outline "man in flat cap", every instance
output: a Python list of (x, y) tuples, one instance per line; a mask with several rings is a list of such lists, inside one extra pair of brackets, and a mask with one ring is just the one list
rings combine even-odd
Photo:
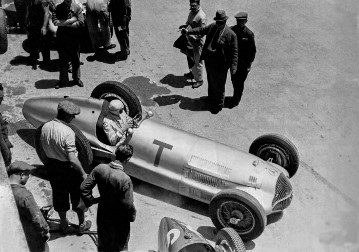
[[(203, 83), (203, 60), (200, 60), (200, 57), (204, 43), (204, 39), (203, 35), (187, 35), (187, 39), (192, 47), (193, 54), (193, 58), (188, 56), (187, 57), (188, 66), (190, 71), (183, 75), (189, 79), (193, 79), (196, 81), (192, 85), (193, 88), (199, 88)], [(200, 4), (200, 0), (190, 0), (190, 11), (187, 19), (187, 23), (179, 28), (192, 27), (190, 28), (205, 27), (206, 25), (206, 16), (201, 8)]]
[(48, 159), (49, 180), (52, 188), (54, 210), (59, 213), (60, 221), (60, 230), (64, 233), (71, 233), (75, 231), (70, 225), (66, 216), (67, 212), (70, 208), (69, 197), (70, 197), (73, 210), (77, 212), (79, 223), (79, 228), (77, 231), (80, 233), (91, 228), (91, 221), (85, 221), (84, 211), (78, 208), (80, 200), (80, 186), (82, 182), (87, 176), (78, 158), (78, 151), (75, 144), (75, 133), (67, 124), (71, 122), (80, 112), (80, 108), (69, 100), (64, 100), (58, 103), (58, 110), (57, 117), (43, 125), (41, 131), (40, 140), (42, 148)]
[(244, 87), (244, 83), (251, 68), (252, 63), (254, 60), (256, 52), (256, 48), (255, 43), (254, 34), (245, 24), (247, 23), (248, 15), (246, 12), (240, 12), (235, 15), (237, 25), (230, 27), (235, 32), (237, 36), (238, 46), (238, 65), (236, 73), (231, 76), (232, 83), (233, 85), (234, 93), (229, 106), (232, 108), (238, 105), (241, 99)]
[(216, 22), (205, 27), (201, 27), (193, 29), (182, 29), (182, 33), (187, 34), (194, 34), (207, 35), (201, 56), (201, 59), (205, 60), (205, 65), (207, 73), (208, 87), (208, 100), (211, 105), (211, 112), (215, 114), (222, 110), (225, 96), (225, 87), (228, 69), (230, 69), (231, 74), (235, 74), (237, 68), (238, 52), (238, 47), (236, 35), (226, 24), (228, 18), (224, 10), (218, 10), (214, 19)]
[(111, 145), (118, 146), (124, 143), (126, 139), (128, 129), (133, 126), (133, 119), (129, 116), (128, 116), (124, 110), (124, 104), (119, 100), (112, 100), (109, 105), (109, 114), (104, 118), (103, 123), (103, 128), (106, 135)]
[(25, 186), (29, 178), (30, 171), (35, 168), (22, 161), (14, 161), (8, 168), (8, 174), (10, 183), (19, 214), (29, 249), (32, 252), (42, 252), (49, 251), (49, 248), (47, 242), (50, 238), (49, 227), (40, 210), (31, 192), (27, 190)]

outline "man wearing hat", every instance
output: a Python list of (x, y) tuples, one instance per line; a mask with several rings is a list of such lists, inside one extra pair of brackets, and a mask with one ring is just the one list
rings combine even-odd
[(26, 189), (25, 185), (28, 181), (30, 172), (34, 167), (22, 161), (14, 161), (8, 168), (8, 174), (10, 183), (14, 197), (18, 210), (20, 218), (28, 245), (30, 252), (38, 252), (49, 251), (49, 248), (47, 242), (50, 238), (49, 227), (40, 210), (31, 192)]
[(231, 27), (237, 36), (238, 46), (238, 63), (237, 72), (231, 76), (234, 92), (233, 96), (230, 102), (230, 107), (234, 107), (238, 105), (241, 99), (244, 87), (244, 83), (251, 68), (251, 65), (254, 60), (256, 52), (256, 48), (255, 43), (254, 34), (246, 25), (248, 17), (248, 13), (244, 12), (240, 12), (235, 15), (237, 25)]
[(225, 24), (228, 18), (224, 10), (218, 10), (214, 19), (216, 22), (204, 27), (192, 29), (182, 29), (182, 33), (187, 34), (194, 34), (207, 35), (201, 56), (201, 59), (205, 61), (205, 65), (207, 73), (208, 87), (208, 100), (211, 105), (211, 112), (215, 114), (222, 110), (225, 94), (225, 87), (228, 69), (230, 69), (231, 74), (235, 74), (237, 67), (238, 54), (237, 39), (235, 33)]
[(48, 159), (48, 165), (49, 179), (52, 189), (54, 210), (59, 213), (60, 221), (60, 228), (63, 233), (71, 233), (75, 231), (69, 224), (66, 216), (67, 212), (70, 208), (69, 197), (70, 197), (72, 208), (77, 213), (79, 221), (79, 227), (78, 232), (82, 232), (91, 228), (91, 221), (85, 221), (84, 211), (78, 208), (80, 200), (80, 186), (82, 182), (87, 176), (78, 158), (78, 152), (75, 143), (75, 133), (67, 124), (71, 122), (80, 112), (80, 108), (69, 100), (64, 100), (58, 103), (58, 113), (56, 118), (44, 124), (41, 131), (40, 140), (42, 148)]
[(104, 118), (103, 123), (103, 128), (106, 135), (111, 145), (116, 146), (123, 144), (126, 139), (128, 129), (133, 126), (133, 119), (129, 116), (128, 116), (124, 110), (124, 104), (119, 100), (112, 100), (109, 105), (109, 114)]
[[(13, 146), (10, 141), (8, 137), (8, 134), (7, 121), (3, 119), (1, 112), (0, 115), (0, 125), (1, 129), (0, 140), (0, 147), (1, 153), (3, 157), (4, 161), (6, 167), (10, 165), (11, 161), (11, 153), (10, 148), (14, 147)], [(4, 98), (4, 92), (2, 84), (0, 82), (0, 106)]]
[[(204, 37), (201, 35), (188, 35), (187, 38), (189, 42), (192, 47), (193, 54), (193, 58), (188, 56), (187, 57), (188, 66), (190, 70), (189, 73), (183, 75), (189, 79), (193, 79), (196, 81), (192, 85), (193, 88), (199, 88), (203, 83), (203, 60), (200, 60), (200, 57), (204, 43)], [(206, 16), (201, 8), (200, 4), (200, 0), (190, 0), (190, 12), (187, 19), (186, 25), (180, 26), (180, 28), (191, 27), (191, 28), (204, 27), (206, 26)]]

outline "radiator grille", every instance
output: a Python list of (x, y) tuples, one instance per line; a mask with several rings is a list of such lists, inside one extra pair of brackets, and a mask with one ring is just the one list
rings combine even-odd
[(293, 196), (292, 187), (290, 183), (288, 178), (282, 173), (281, 173), (277, 181), (275, 191), (275, 195), (272, 202), (273, 211), (282, 210), (288, 207), (290, 204), (292, 200)]

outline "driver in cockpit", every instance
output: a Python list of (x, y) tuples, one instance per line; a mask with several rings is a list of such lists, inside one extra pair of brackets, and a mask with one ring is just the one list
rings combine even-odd
[(111, 145), (116, 146), (123, 144), (126, 139), (128, 129), (133, 126), (133, 119), (129, 116), (128, 116), (124, 110), (124, 104), (119, 100), (112, 100), (109, 105), (109, 114), (104, 118), (103, 123), (103, 128), (106, 135)]

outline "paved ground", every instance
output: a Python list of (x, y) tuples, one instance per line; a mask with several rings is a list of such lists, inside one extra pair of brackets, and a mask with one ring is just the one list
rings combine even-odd
[[(181, 75), (187, 71), (185, 57), (171, 46), (179, 34), (176, 28), (186, 20), (188, 12), (188, 1), (133, 1), (133, 20), (131, 24), (131, 55), (127, 61), (114, 63), (105, 56), (99, 61), (89, 62), (85, 59), (92, 54), (84, 54), (80, 57), (86, 63), (82, 68), (84, 88), (72, 87), (57, 90), (53, 89), (59, 74), (39, 69), (35, 71), (23, 64), (14, 64), (12, 60), (18, 61), (27, 55), (21, 47), (24, 35), (9, 35), (9, 52), (0, 56), (0, 81), (5, 85), (6, 97), (0, 111), (10, 120), (11, 138), (14, 144), (14, 160), (25, 160), (32, 164), (40, 164), (32, 145), (33, 130), (29, 128), (21, 114), (21, 106), (26, 99), (39, 95), (55, 94), (68, 95), (89, 95), (96, 85), (107, 80), (123, 81), (138, 94), (143, 106), (154, 111), (156, 120), (246, 151), (254, 138), (267, 133), (277, 133), (285, 135), (297, 145), (301, 157), (300, 170), (292, 180), (295, 192), (293, 203), (279, 222), (268, 226), (262, 236), (246, 245), (248, 250), (257, 251), (359, 251), (359, 204), (357, 184), (359, 173), (357, 166), (359, 159), (355, 151), (359, 148), (358, 97), (359, 48), (358, 44), (359, 6), (356, 0), (340, 1), (309, 0), (303, 1), (234, 1), (201, 1), (210, 23), (217, 8), (224, 8), (230, 17), (229, 23), (234, 24), (233, 15), (242, 9), (249, 12), (249, 27), (255, 32), (258, 52), (245, 88), (245, 93), (241, 103), (237, 108), (225, 110), (214, 116), (197, 99), (206, 95), (206, 85), (194, 91)], [(157, 250), (157, 229), (161, 218), (165, 216), (181, 219), (210, 237), (213, 230), (211, 221), (206, 215), (206, 206), (178, 197), (160, 189), (136, 181), (135, 203), (138, 209), (138, 218), (132, 226), (130, 250)], [(54, 237), (50, 242), (51, 251), (96, 251), (95, 246), (88, 236)], [(50, 188), (47, 182), (34, 176), (28, 185), (42, 206), (50, 201)], [(92, 208), (89, 214), (90, 219), (95, 220), (96, 209)], [(227, 95), (231, 95), (232, 90), (228, 81)], [(54, 65), (57, 54), (53, 53)], [(115, 53), (118, 47), (109, 52)]]

